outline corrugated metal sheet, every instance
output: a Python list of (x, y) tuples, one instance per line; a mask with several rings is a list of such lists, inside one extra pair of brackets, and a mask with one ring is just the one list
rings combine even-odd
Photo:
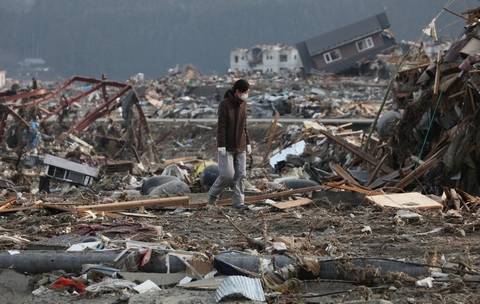
[(242, 295), (247, 298), (253, 301), (266, 301), (263, 289), (261, 282), (259, 278), (250, 278), (242, 276), (230, 276), (226, 278), (216, 291), (215, 296), (216, 303), (225, 297), (238, 295)]

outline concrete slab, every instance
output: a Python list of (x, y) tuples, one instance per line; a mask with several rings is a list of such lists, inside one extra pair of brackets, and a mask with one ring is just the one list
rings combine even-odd
[(187, 303), (210, 304), (216, 304), (215, 297), (215, 291), (203, 291), (187, 290), (183, 289), (179, 290), (178, 289), (174, 290), (165, 290), (159, 293), (154, 295), (144, 294), (136, 294), (131, 296), (127, 304), (143, 304), (147, 303), (156, 304), (172, 304)]
[(156, 284), (161, 287), (164, 286), (174, 286), (187, 275), (184, 273), (154, 273), (132, 272), (121, 272), (120, 274), (127, 280), (138, 283), (139, 282), (144, 282), (150, 280)]
[(19, 273), (11, 269), (0, 269), (0, 303), (9, 303), (13, 304), (28, 303), (32, 296), (31, 294), (32, 290), (29, 284), (30, 277)]
[(178, 286), (179, 288), (192, 289), (216, 290), (228, 276), (217, 276), (213, 278), (194, 281)]

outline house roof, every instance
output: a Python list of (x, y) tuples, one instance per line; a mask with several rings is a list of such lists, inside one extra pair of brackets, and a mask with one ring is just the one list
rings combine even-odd
[(73, 162), (66, 159), (47, 154), (46, 154), (44, 158), (44, 164), (80, 173), (86, 175), (91, 176), (96, 178), (97, 177), (99, 173), (99, 169), (97, 168)]
[(369, 35), (379, 32), (389, 27), (389, 22), (385, 12), (373, 16), (362, 20), (315, 37), (307, 40), (305, 42), (309, 55), (314, 56), (318, 54), (335, 48), (339, 46)]

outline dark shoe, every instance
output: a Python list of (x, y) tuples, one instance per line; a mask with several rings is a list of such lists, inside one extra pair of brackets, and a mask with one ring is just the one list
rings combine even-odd
[(236, 209), (246, 210), (250, 208), (246, 205), (242, 203), (241, 204), (235, 205), (232, 206)]
[(217, 201), (217, 198), (213, 196), (209, 196), (208, 202), (211, 206), (215, 206)]

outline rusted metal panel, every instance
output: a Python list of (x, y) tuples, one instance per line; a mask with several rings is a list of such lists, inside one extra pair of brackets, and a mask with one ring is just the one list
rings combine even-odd
[(0, 102), (5, 103), (9, 102), (13, 102), (20, 99), (28, 98), (36, 96), (43, 95), (47, 93), (46, 89), (42, 89), (38, 90), (34, 90), (36, 91), (22, 93), (9, 96), (7, 91), (3, 92), (0, 92)]
[[(125, 94), (134, 89), (130, 84), (113, 81), (108, 81), (106, 74), (103, 74), (101, 79), (90, 78), (79, 76), (74, 76), (69, 79), (56, 90), (47, 94), (46, 89), (42, 89), (24, 93), (9, 96), (10, 92), (0, 92), (0, 103), (9, 103), (10, 108), (2, 111), (6, 116), (11, 115), (28, 130), (29, 125), (20, 116), (16, 114), (15, 110), (36, 106), (51, 99), (56, 98), (73, 83), (78, 82), (93, 84), (91, 88), (67, 100), (65, 96), (61, 96), (63, 103), (53, 111), (41, 118), (40, 123), (45, 130), (47, 134), (50, 134), (44, 123), (49, 118), (60, 113), (71, 104), (92, 93), (101, 90), (103, 98), (105, 102), (90, 113), (67, 131), (59, 136), (56, 140), (57, 142), (63, 139), (69, 134), (73, 132), (80, 132), (93, 122), (99, 118), (110, 113), (122, 105), (115, 102), (117, 98), (121, 97)], [(139, 114), (141, 123), (147, 136), (150, 136), (150, 130), (136, 93), (133, 96), (133, 101)], [(107, 91), (108, 86), (121, 89), (112, 97), (109, 97)], [(11, 102), (21, 99), (30, 99), (39, 95), (39, 98), (23, 103), (18, 103), (14, 104)], [(5, 125), (0, 131), (0, 142), (4, 132)], [(6, 117), (2, 116), (2, 123), (4, 118), (6, 121)]]

